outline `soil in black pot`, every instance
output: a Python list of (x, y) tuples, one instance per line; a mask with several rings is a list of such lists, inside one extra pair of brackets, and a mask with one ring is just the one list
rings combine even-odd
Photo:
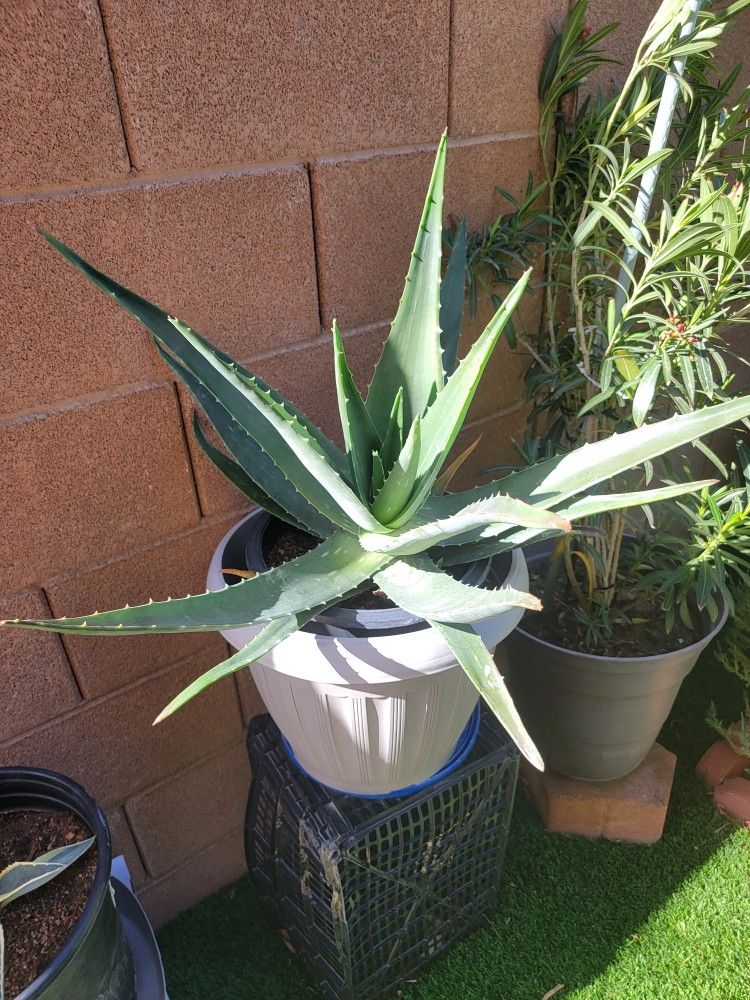
[[(93, 843), (88, 851), (72, 865), (45, 885), (31, 892), (5, 907), (0, 915), (5, 938), (5, 988), (7, 1000), (12, 1000), (40, 975), (59, 953), (70, 936), (90, 896), (97, 869), (97, 846)], [(67, 811), (13, 810), (0, 813), (0, 870), (17, 861), (32, 861), (41, 854), (58, 847), (79, 842), (91, 836), (91, 832), (79, 818)]]
[[(678, 617), (670, 631), (666, 633), (664, 611), (653, 595), (639, 591), (623, 589), (619, 592), (620, 604), (611, 608), (608, 633), (598, 641), (592, 642), (585, 625), (574, 616), (574, 609), (578, 606), (576, 596), (569, 590), (560, 588), (562, 592), (546, 603), (542, 612), (529, 612), (523, 617), (522, 629), (533, 636), (566, 649), (615, 658), (658, 655), (680, 649), (697, 641), (705, 634), (701, 629), (689, 630)], [(540, 597), (544, 592), (547, 569), (544, 565), (543, 569), (530, 569), (530, 591)]]
[[(290, 525), (282, 524), (264, 554), (268, 566), (276, 567), (314, 549), (320, 542), (317, 538)], [(339, 606), (353, 609), (382, 610), (395, 607), (394, 603), (380, 590), (371, 586), (368, 590), (340, 602)]]

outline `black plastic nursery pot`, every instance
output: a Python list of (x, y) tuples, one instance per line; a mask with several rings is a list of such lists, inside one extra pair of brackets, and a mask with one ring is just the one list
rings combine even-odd
[[(716, 623), (707, 622), (703, 636), (694, 643), (664, 654), (636, 657), (607, 657), (567, 649), (531, 635), (520, 626), (505, 639), (506, 677), (512, 697), (547, 767), (572, 778), (597, 781), (617, 779), (633, 771), (646, 758), (671, 710), (683, 681), (693, 668), (701, 653), (724, 626), (728, 614), (725, 607)], [(551, 543), (540, 543), (524, 551), (530, 570), (548, 561)]]
[(25, 767), (0, 768), (0, 813), (12, 810), (68, 810), (84, 822), (95, 836), (98, 854), (96, 874), (88, 901), (69, 938), (61, 950), (40, 975), (17, 996), (16, 1000), (136, 1000), (136, 986), (133, 964), (110, 886), (111, 850), (110, 834), (105, 817), (93, 798), (78, 784), (57, 772)]

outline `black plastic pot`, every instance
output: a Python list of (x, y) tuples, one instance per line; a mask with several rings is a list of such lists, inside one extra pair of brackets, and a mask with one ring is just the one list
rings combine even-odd
[[(305, 630), (320, 634), (361, 636), (388, 633), (394, 631), (408, 631), (427, 627), (425, 620), (398, 607), (367, 609), (335, 606), (326, 610), (305, 626)], [(279, 532), (286, 527), (283, 522), (260, 509), (251, 517), (239, 524), (225, 546), (223, 560), (223, 567), (249, 569), (262, 572), (269, 568), (267, 556)], [(456, 567), (452, 570), (464, 583), (479, 587), (491, 581), (494, 587), (506, 579), (511, 563), (510, 554), (474, 562), (461, 567)], [(238, 579), (229, 573), (225, 578), (227, 583), (235, 583)]]
[(133, 966), (110, 886), (111, 844), (106, 819), (94, 800), (82, 787), (61, 774), (41, 769), (20, 767), (0, 769), (0, 812), (12, 810), (68, 810), (80, 818), (95, 835), (98, 854), (96, 874), (89, 899), (70, 937), (59, 953), (39, 977), (17, 996), (17, 1000), (136, 1000), (136, 987)]
[[(520, 626), (505, 639), (505, 674), (512, 697), (547, 766), (564, 775), (583, 780), (611, 780), (632, 772), (648, 754), (671, 710), (683, 680), (693, 668), (699, 656), (724, 625), (728, 613), (725, 608), (717, 623), (705, 622), (705, 634), (696, 642), (668, 653), (638, 657), (607, 657), (570, 650), (531, 635)], [(549, 560), (550, 544), (543, 542), (524, 551), (530, 569)]]

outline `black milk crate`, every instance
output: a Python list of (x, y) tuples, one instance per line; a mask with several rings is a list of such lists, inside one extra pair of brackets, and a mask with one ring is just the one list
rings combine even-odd
[(461, 767), (429, 788), (395, 799), (364, 799), (333, 792), (304, 775), (291, 761), (282, 746), (279, 730), (268, 715), (257, 716), (250, 724), (247, 742), (253, 776), (246, 817), (245, 844), (249, 870), (263, 898), (294, 947), (323, 996), (336, 1000), (371, 1000), (392, 995), (439, 954), (491, 918), (497, 908), (503, 862), (518, 770), (518, 752), (492, 714), (483, 709), (480, 732), (472, 754)]

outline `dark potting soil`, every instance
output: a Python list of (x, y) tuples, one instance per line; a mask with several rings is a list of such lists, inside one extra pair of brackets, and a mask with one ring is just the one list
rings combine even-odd
[[(70, 936), (89, 898), (97, 870), (97, 846), (93, 843), (86, 853), (66, 870), (44, 885), (5, 907), (0, 915), (5, 939), (5, 996), (11, 1000), (33, 982), (59, 953)], [(29, 861), (54, 848), (79, 842), (92, 836), (87, 826), (69, 811), (14, 810), (0, 813), (0, 871), (15, 861)]]
[[(586, 626), (574, 618), (573, 610), (577, 605), (573, 593), (555, 597), (541, 612), (526, 612), (522, 624), (523, 630), (536, 637), (567, 649), (609, 657), (634, 657), (656, 655), (677, 650), (698, 641), (704, 633), (698, 628), (694, 631), (689, 630), (678, 617), (669, 633), (665, 629), (664, 612), (656, 601), (648, 595), (637, 591), (625, 591), (620, 606), (611, 608), (611, 631), (595, 646), (587, 639)], [(530, 591), (538, 596), (543, 594), (546, 581), (546, 571), (530, 569)]]
[[(265, 557), (269, 566), (275, 567), (287, 562), (315, 548), (320, 543), (315, 537), (290, 525), (282, 525), (279, 530)], [(351, 609), (382, 610), (395, 607), (394, 603), (379, 589), (373, 588), (339, 602), (338, 606)]]

